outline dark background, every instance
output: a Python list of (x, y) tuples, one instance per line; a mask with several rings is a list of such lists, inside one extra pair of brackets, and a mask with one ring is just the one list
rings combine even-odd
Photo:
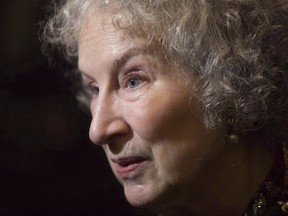
[(59, 69), (50, 67), (46, 57), (41, 52), (41, 44), (39, 38), (40, 24), (48, 15), (46, 7), (50, 0), (0, 0), (0, 215), (126, 215), (148, 215), (147, 211), (131, 208), (124, 198), (122, 189), (112, 174), (101, 148), (94, 145), (89, 141), (88, 134), (90, 115), (80, 109), (71, 91), (72, 87), (71, 83), (64, 78), (64, 72)]
[(47, 59), (41, 52), (41, 44), (39, 39), (40, 21), (44, 20), (48, 15), (46, 7), (50, 0), (0, 0), (0, 136), (0, 215), (141, 215), (149, 213), (140, 210), (132, 209), (124, 198), (121, 186), (116, 181), (110, 170), (102, 149), (94, 145), (89, 141), (88, 134), (90, 115), (80, 110), (78, 105), (71, 91), (72, 85), (63, 77), (64, 72), (49, 66)]

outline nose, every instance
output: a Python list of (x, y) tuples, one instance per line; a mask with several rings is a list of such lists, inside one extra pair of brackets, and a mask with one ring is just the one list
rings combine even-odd
[(101, 99), (99, 95), (97, 102), (91, 104), (92, 119), (89, 132), (89, 136), (91, 140), (94, 144), (101, 145), (108, 144), (113, 141), (116, 137), (123, 136), (129, 132), (130, 128), (122, 115), (120, 106), (119, 102), (116, 98), (102, 97)]

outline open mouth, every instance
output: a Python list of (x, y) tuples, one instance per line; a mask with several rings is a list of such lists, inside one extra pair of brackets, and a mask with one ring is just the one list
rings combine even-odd
[(120, 158), (116, 160), (111, 159), (113, 160), (112, 161), (120, 166), (125, 167), (130, 165), (133, 164), (142, 162), (146, 160), (146, 158), (140, 157), (123, 157), (125, 158)]
[(116, 165), (116, 170), (118, 174), (122, 177), (126, 177), (131, 174), (135, 171), (146, 161), (147, 161), (147, 158), (141, 157), (125, 157), (114, 160), (112, 158), (112, 160)]

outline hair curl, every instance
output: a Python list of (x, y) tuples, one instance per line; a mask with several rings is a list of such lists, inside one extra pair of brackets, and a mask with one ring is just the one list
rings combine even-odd
[(130, 35), (144, 37), (149, 41), (153, 40), (159, 43), (167, 60), (178, 66), (184, 68), (196, 77), (200, 85), (198, 97), (204, 113), (204, 121), (208, 128), (213, 128), (232, 123), (233, 130), (242, 131), (250, 129), (265, 128), (272, 134), (282, 135), (287, 133), (288, 99), (288, 45), (288, 21), (287, 12), (284, 8), (272, 9), (267, 9), (257, 0), (148, 0), (69, 0), (56, 6), (56, 13), (51, 17), (44, 30), (44, 39), (47, 44), (54, 45), (64, 52), (67, 58), (74, 61), (77, 59), (77, 43), (80, 30), (88, 11), (96, 12), (113, 8), (112, 18), (114, 26)]

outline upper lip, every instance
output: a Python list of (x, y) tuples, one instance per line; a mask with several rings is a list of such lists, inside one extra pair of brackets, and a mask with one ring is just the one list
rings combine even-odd
[(130, 156), (128, 157), (123, 157), (116, 159), (111, 159), (113, 162), (119, 165), (125, 167), (123, 166), (127, 166), (133, 164), (142, 162), (148, 159), (146, 157), (138, 156)]

